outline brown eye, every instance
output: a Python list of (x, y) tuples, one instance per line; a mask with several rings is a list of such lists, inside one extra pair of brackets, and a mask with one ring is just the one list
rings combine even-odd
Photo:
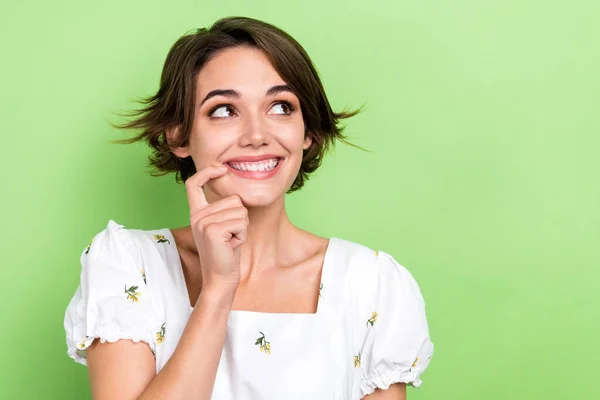
[(229, 105), (224, 105), (216, 108), (211, 111), (210, 116), (214, 118), (223, 118), (230, 117), (234, 116), (235, 112), (235, 110)]
[(275, 112), (271, 112), (269, 113), (277, 114), (286, 115), (290, 114), (293, 110), (290, 104), (286, 102), (278, 102), (270, 109)]

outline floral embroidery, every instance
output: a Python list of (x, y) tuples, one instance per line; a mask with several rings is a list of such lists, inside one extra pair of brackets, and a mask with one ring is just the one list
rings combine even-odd
[(361, 353), (358, 353), (358, 355), (355, 355), (354, 358), (354, 367), (360, 367), (361, 365)]
[(126, 285), (125, 284), (125, 293), (127, 294), (127, 298), (128, 300), (132, 300), (134, 302), (138, 302), (139, 300), (139, 296), (142, 294), (139, 292), (137, 292), (138, 286), (131, 286), (128, 290)]
[(88, 254), (90, 250), (91, 246), (92, 243), (90, 243), (86, 248), (85, 254)]
[(320, 283), (319, 294), (319, 299), (321, 296), (321, 291), (323, 288), (323, 283)]
[(271, 354), (271, 349), (270, 342), (266, 341), (266, 339), (264, 333), (260, 332), (262, 336), (258, 338), (255, 344), (256, 345), (260, 345), (260, 351), (265, 353), (269, 355)]
[(77, 343), (77, 346), (79, 349), (83, 349), (87, 346), (86, 345), (87, 336), (85, 340), (84, 338), (78, 345)]
[(165, 324), (167, 323), (163, 323), (161, 326), (160, 331), (156, 333), (156, 337), (157, 343), (160, 343), (164, 342), (165, 332)]
[(370, 324), (372, 327), (377, 320), (378, 314), (376, 310), (375, 312), (373, 312), (371, 317), (367, 322), (367, 327)]
[[(86, 357), (86, 347), (91, 343), (90, 338), (91, 337), (86, 336), (81, 342), (76, 345), (76, 351), (78, 355), (82, 357)], [(93, 341), (93, 337), (91, 340)]]
[(416, 358), (412, 364), (412, 365), (411, 369), (415, 367), (416, 367), (417, 361), (418, 361), (418, 357), (416, 357)]
[(145, 270), (146, 269), (142, 268), (142, 277), (144, 281), (144, 283), (148, 283), (146, 281), (146, 277)]
[(158, 243), (163, 243), (167, 242), (170, 246), (170, 241), (163, 236), (165, 235), (154, 234), (154, 238), (157, 242)]
[(375, 256), (377, 257), (379, 253), (379, 251), (375, 250)]

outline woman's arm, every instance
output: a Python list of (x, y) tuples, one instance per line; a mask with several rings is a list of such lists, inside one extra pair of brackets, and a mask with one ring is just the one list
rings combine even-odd
[(122, 340), (112, 343), (94, 343), (87, 350), (87, 358), (92, 396), (93, 400), (116, 399), (130, 400), (137, 399), (145, 400), (156, 399), (210, 399), (223, 346), (229, 312), (232, 304), (235, 290), (228, 288), (205, 288), (200, 295), (174, 353), (159, 373), (155, 375), (155, 361), (148, 345), (142, 342), (136, 343), (129, 340)]
[(208, 204), (202, 188), (210, 179), (217, 179), (227, 173), (227, 166), (206, 166), (187, 179), (185, 183), (190, 209), (190, 219), (193, 237), (198, 251), (201, 273), (201, 292), (175, 350), (163, 368), (155, 375), (155, 363), (148, 345), (121, 340), (111, 344), (103, 343), (88, 347), (88, 365), (93, 399), (139, 399), (143, 400), (160, 399), (178, 400), (192, 398), (202, 400), (210, 400), (223, 347), (228, 318), (240, 278), (240, 246), (247, 239), (248, 213), (239, 196), (233, 195)]
[(362, 400), (406, 400), (406, 384), (402, 383), (397, 383), (390, 386), (388, 390), (382, 390), (377, 388), (374, 392), (369, 395), (365, 396)]

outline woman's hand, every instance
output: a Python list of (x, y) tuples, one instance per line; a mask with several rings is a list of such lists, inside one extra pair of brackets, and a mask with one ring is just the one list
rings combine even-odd
[(208, 204), (202, 188), (210, 179), (215, 179), (224, 175), (227, 171), (227, 167), (209, 166), (199, 171), (185, 181), (190, 211), (190, 221), (193, 235), (198, 251), (202, 273), (202, 290), (209, 288), (223, 288), (227, 290), (235, 290), (240, 280), (240, 245), (247, 239), (248, 211), (243, 205), (239, 196), (233, 195)]

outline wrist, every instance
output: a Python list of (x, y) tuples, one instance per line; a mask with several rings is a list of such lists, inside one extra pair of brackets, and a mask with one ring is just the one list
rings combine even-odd
[(237, 285), (213, 282), (203, 285), (199, 296), (196, 302), (195, 306), (197, 306), (201, 303), (211, 306), (220, 307), (231, 308), (237, 287)]

